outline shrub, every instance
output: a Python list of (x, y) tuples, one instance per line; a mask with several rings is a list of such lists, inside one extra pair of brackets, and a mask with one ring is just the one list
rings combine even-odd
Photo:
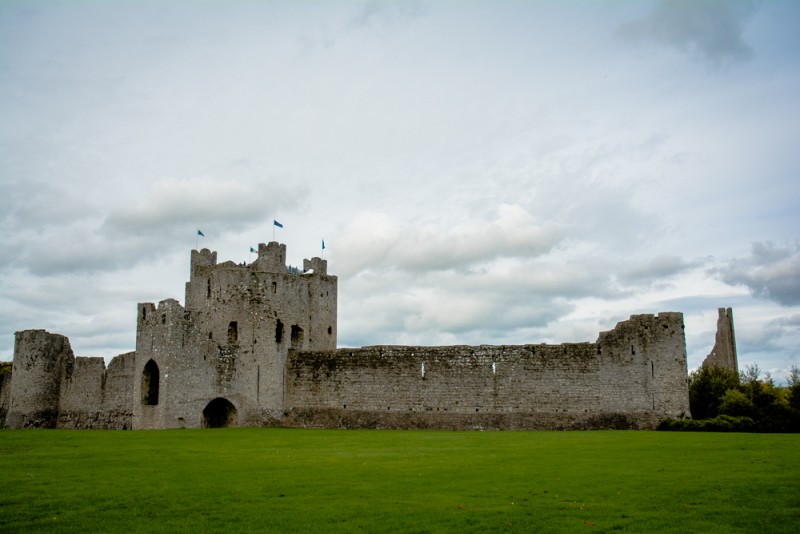
[(737, 417), (726, 415), (720, 415), (711, 419), (669, 419), (662, 422), (657, 430), (672, 431), (697, 431), (720, 432), (752, 432), (756, 430), (756, 426), (754, 420), (749, 417)]

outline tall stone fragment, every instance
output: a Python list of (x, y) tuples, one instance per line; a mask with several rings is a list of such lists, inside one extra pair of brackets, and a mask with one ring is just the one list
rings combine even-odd
[(715, 344), (710, 354), (707, 356), (702, 365), (706, 367), (716, 366), (727, 369), (738, 373), (738, 362), (733, 321), (732, 308), (718, 308), (719, 315), (717, 323), (717, 328)]

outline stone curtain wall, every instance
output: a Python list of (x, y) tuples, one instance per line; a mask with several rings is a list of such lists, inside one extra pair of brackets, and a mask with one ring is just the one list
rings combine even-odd
[[(253, 351), (259, 345), (222, 347), (208, 337), (208, 323), (197, 321), (174, 300), (166, 300), (158, 306), (140, 304), (140, 319), (151, 326), (140, 329), (139, 352), (117, 356), (106, 369), (101, 358), (73, 357), (67, 338), (40, 330), (17, 332), (13, 376), (4, 375), (0, 399), (6, 398), (8, 427), (113, 428), (164, 428), (201, 426), (202, 409), (216, 397), (228, 398), (238, 412), (238, 424), (363, 428), (522, 429), (653, 428), (664, 418), (688, 415), (687, 375), (682, 314), (638, 315), (601, 334), (596, 342), (555, 345), (419, 347), (385, 346), (319, 351), (289, 351), (285, 366), (277, 370), (264, 364), (279, 354)], [(158, 360), (160, 385), (157, 405), (142, 405), (142, 369), (150, 359)], [(279, 390), (259, 389), (268, 371), (282, 377)], [(282, 392), (278, 413), (260, 403)], [(251, 335), (253, 325), (245, 323), (240, 334)], [(138, 409), (141, 424), (136, 425), (131, 414)]]
[(134, 352), (116, 356), (106, 369), (103, 357), (76, 357), (72, 374), (63, 381), (57, 428), (73, 429), (130, 429), (132, 416), (132, 393)]
[(487, 428), (516, 429), (529, 428), (556, 429), (579, 428), (653, 428), (664, 418), (688, 414), (685, 345), (681, 313), (635, 316), (599, 337), (598, 342), (557, 345), (420, 347), (382, 346), (338, 350), (334, 352), (291, 352), (286, 368), (286, 425), (298, 426), (390, 428), (443, 428), (454, 429)]

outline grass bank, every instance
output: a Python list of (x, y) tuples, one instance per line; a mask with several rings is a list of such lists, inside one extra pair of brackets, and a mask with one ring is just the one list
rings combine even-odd
[(800, 520), (800, 435), (666, 433), (662, 432), (482, 432), (356, 431), (281, 429), (222, 429), (121, 432), (109, 431), (0, 431), (0, 531), (104, 532), (167, 531), (229, 532), (248, 531), (312, 532), (481, 532), (485, 531), (554, 532), (795, 532)]

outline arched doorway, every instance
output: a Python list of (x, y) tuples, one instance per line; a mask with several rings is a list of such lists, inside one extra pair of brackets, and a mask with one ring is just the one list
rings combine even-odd
[(144, 367), (142, 375), (141, 386), (141, 397), (143, 405), (158, 405), (159, 401), (159, 369), (156, 363), (151, 358)]
[(207, 404), (203, 411), (202, 428), (223, 428), (236, 426), (237, 418), (237, 411), (234, 405), (226, 399), (222, 398), (216, 398)]

